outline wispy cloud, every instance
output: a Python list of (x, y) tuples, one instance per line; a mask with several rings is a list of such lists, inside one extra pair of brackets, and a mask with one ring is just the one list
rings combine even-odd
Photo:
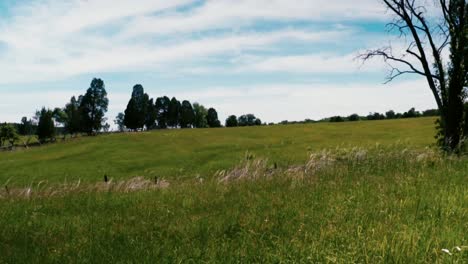
[[(72, 83), (73, 79), (82, 76), (114, 74), (122, 85), (112, 82), (110, 118), (125, 108), (132, 85), (148, 72), (155, 76), (165, 76), (166, 91), (148, 89), (153, 97), (170, 90), (167, 94), (217, 107), (222, 116), (243, 111), (257, 113), (266, 120), (318, 118), (335, 113), (378, 111), (380, 102), (385, 106), (395, 105), (405, 109), (413, 98), (416, 106), (431, 105), (432, 101), (414, 90), (400, 86), (372, 89), (381, 84), (364, 80), (360, 83), (343, 86), (343, 76), (365, 73), (381, 76), (384, 64), (377, 61), (363, 66), (355, 58), (359, 50), (380, 45), (382, 36), (366, 26), (378, 27), (387, 16), (385, 10), (378, 0), (345, 1), (341, 0), (101, 0), (25, 0), (17, 4), (8, 17), (0, 21), (0, 119), (14, 121), (42, 106), (61, 106), (73, 95), (83, 93), (88, 83)], [(50, 90), (45, 87), (50, 84), (81, 88)], [(397, 92), (409, 93), (407, 101), (396, 96)], [(311, 74), (325, 84), (318, 85), (309, 78)], [(24, 94), (11, 90), (15, 86), (21, 86)], [(299, 82), (289, 77), (293, 75), (302, 75)], [(424, 90), (423, 83), (417, 83), (418, 89)], [(143, 83), (145, 87), (156, 85), (153, 83)], [(289, 109), (280, 113), (279, 108)], [(340, 98), (331, 96), (340, 93)], [(36, 86), (40, 82), (41, 92)]]
[[(85, 73), (133, 70), (160, 66), (163, 62), (165, 67), (182, 59), (188, 61), (224, 53), (234, 54), (243, 50), (269, 48), (283, 41), (301, 41), (305, 43), (338, 41), (346, 36), (347, 30), (328, 29), (314, 30), (287, 28), (274, 28), (265, 32), (258, 32), (250, 27), (239, 31), (234, 29), (260, 21), (274, 21), (329, 20), (338, 21), (355, 18), (376, 18), (382, 12), (381, 8), (370, 0), (363, 0), (352, 4), (347, 1), (276, 0), (240, 1), (226, 0), (204, 1), (197, 5), (198, 1), (188, 0), (139, 0), (135, 1), (121, 0), (58, 1), (44, 0), (21, 5), (15, 9), (11, 18), (4, 20), (0, 27), (0, 42), (4, 48), (0, 52), (0, 69), (5, 77), (0, 80), (2, 84), (26, 82), (57, 80)], [(216, 34), (186, 35), (212, 29), (224, 29)], [(181, 10), (185, 5), (193, 5), (193, 7)]]

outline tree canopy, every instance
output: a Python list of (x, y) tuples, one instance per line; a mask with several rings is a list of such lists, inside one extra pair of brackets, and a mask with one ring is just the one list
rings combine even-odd
[(43, 143), (47, 141), (48, 140), (54, 140), (55, 138), (55, 125), (53, 119), (54, 114), (53, 111), (44, 107), (41, 110), (38, 114), (39, 120), (37, 130), (37, 136), (40, 142)]
[(226, 120), (225, 125), (227, 127), (237, 127), (238, 125), (238, 121), (236, 116), (234, 115), (229, 116)]
[(142, 129), (145, 125), (147, 118), (149, 104), (149, 96), (145, 93), (142, 85), (138, 84), (133, 87), (133, 91), (129, 102), (125, 111), (124, 123), (127, 128), (133, 130)]
[(15, 142), (18, 140), (19, 140), (19, 136), (14, 126), (9, 124), (6, 124), (6, 123), (0, 126), (0, 146), (3, 146), (5, 142), (9, 142), (11, 148), (12, 147), (13, 147)]
[(218, 114), (217, 111), (213, 108), (209, 108), (207, 114), (207, 123), (209, 127), (216, 128), (221, 127), (221, 124), (218, 118)]
[(167, 115), (168, 116), (167, 125), (171, 127), (175, 128), (179, 125), (180, 119), (180, 114), (181, 104), (174, 96), (170, 101), (169, 103)]
[(204, 128), (208, 127), (207, 117), (208, 113), (207, 109), (202, 105), (198, 103), (194, 103), (193, 105), (194, 113), (194, 126), (197, 128)]
[(195, 119), (195, 115), (194, 110), (190, 102), (186, 100), (184, 100), (181, 105), (180, 112), (180, 124), (181, 128), (189, 128), (193, 126)]
[(104, 82), (100, 79), (93, 78), (91, 84), (86, 93), (82, 98), (80, 107), (82, 115), (82, 125), (83, 131), (89, 134), (96, 133), (100, 131), (105, 121), (104, 116), (108, 109), (109, 100), (108, 100)]

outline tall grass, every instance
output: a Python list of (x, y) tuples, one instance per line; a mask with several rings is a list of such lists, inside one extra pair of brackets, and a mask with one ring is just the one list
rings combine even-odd
[(63, 192), (60, 196), (45, 197), (40, 195), (3, 197), (0, 202), (0, 263), (62, 263), (66, 262), (95, 263), (196, 263), (200, 262), (217, 263), (286, 263), (466, 263), (468, 259), (468, 177), (468, 163), (466, 158), (447, 157), (431, 149), (408, 149), (399, 145), (350, 148), (332, 148), (309, 153), (309, 159), (299, 165), (281, 166), (263, 156), (250, 153), (237, 165), (208, 177), (172, 179), (168, 188), (145, 188), (129, 193), (117, 188), (97, 189)]

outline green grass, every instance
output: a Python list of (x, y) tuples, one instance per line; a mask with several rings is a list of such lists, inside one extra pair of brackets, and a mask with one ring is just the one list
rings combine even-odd
[[(13, 197), (0, 200), (0, 263), (285, 263), (468, 263), (468, 247), (459, 252), (454, 247), (468, 246), (468, 162), (466, 158), (446, 157), (424, 148), (433, 143), (433, 119), (410, 120), (229, 129), (166, 131), (142, 134), (111, 135), (52, 145), (23, 152), (1, 154), (1, 166), (20, 179), (11, 180), (18, 186), (29, 184), (31, 180), (50, 179), (51, 184), (63, 182), (65, 172), (68, 180), (86, 179), (87, 184), (101, 180), (103, 170), (116, 167), (112, 174), (120, 178), (139, 176), (151, 177), (156, 173), (167, 178), (171, 185), (165, 189), (127, 193), (105, 192), (70, 193), (48, 198), (35, 196), (29, 198)], [(219, 169), (229, 169), (236, 165), (235, 172), (243, 171), (244, 179), (221, 184), (213, 172)], [(249, 161), (241, 162), (247, 149), (258, 157), (281, 162), (279, 169)], [(309, 154), (325, 148), (330, 150), (308, 160)], [(288, 169), (308, 162), (307, 171)], [(86, 166), (89, 170), (78, 177), (72, 175), (82, 171)], [(454, 255), (444, 254), (441, 249), (449, 249)], [(22, 171), (15, 174), (15, 168), (23, 166)], [(260, 171), (255, 180), (250, 177)], [(202, 181), (195, 174), (199, 174), (206, 180)], [(10, 177), (2, 173), (3, 180)]]
[(178, 179), (199, 176), (208, 177), (218, 170), (232, 167), (242, 159), (247, 151), (259, 157), (266, 157), (284, 167), (303, 162), (308, 158), (308, 153), (337, 146), (370, 146), (379, 143), (385, 145), (394, 144), (398, 141), (407, 143), (413, 148), (423, 148), (434, 143), (435, 126), (433, 117), (401, 120), (345, 123), (336, 124), (326, 123), (307, 125), (299, 125), (222, 129), (170, 130), (141, 133), (115, 134), (96, 137), (86, 137), (47, 146), (9, 153), (0, 153), (0, 183), (10, 180), (11, 184), (23, 185), (44, 180), (56, 183), (80, 180), (87, 182), (101, 181), (105, 173), (115, 179), (124, 179), (139, 176), (152, 178), (159, 177)]

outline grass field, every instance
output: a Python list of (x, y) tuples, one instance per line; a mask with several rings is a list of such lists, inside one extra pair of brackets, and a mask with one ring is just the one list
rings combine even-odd
[[(434, 119), (422, 119), (225, 129), (166, 131), (136, 134), (118, 134), (87, 138), (11, 153), (0, 153), (0, 181), (8, 182), (10, 190), (0, 192), (0, 263), (310, 263), (468, 263), (468, 162), (467, 158), (447, 157), (428, 147), (434, 143)], [(125, 187), (105, 188), (101, 181), (105, 173), (117, 182), (141, 176), (151, 181), (155, 177), (165, 179), (169, 185), (130, 191)], [(41, 180), (47, 180), (52, 189), (36, 187)]]
[(434, 118), (419, 118), (417, 119), (348, 123), (322, 123), (318, 124), (222, 129), (174, 130), (157, 131), (146, 133), (112, 134), (95, 138), (84, 137), (62, 143), (8, 153), (0, 153), (0, 183), (10, 180), (10, 184), (18, 184), (23, 185), (44, 180), (51, 182), (75, 181), (79, 179), (86, 182), (102, 181), (105, 174), (114, 179), (122, 179), (139, 176), (151, 178), (160, 177), (175, 179), (192, 178), (198, 175), (206, 178), (214, 174), (217, 170), (229, 168), (237, 164), (245, 155), (247, 151), (258, 157), (267, 158), (281, 166), (287, 166), (305, 162), (310, 153), (326, 148), (357, 146), (371, 146), (377, 143), (384, 145), (394, 144), (400, 142), (414, 148), (423, 148), (434, 144)]

